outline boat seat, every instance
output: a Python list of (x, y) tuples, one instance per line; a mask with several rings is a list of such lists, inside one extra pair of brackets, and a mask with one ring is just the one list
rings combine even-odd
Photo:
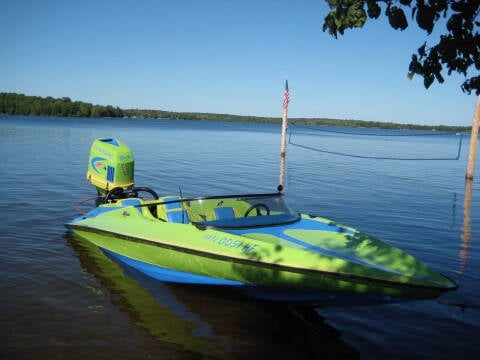
[[(173, 203), (161, 204), (157, 205), (156, 209), (157, 217), (158, 218), (164, 221), (168, 221), (167, 214), (170, 211), (176, 211), (181, 210), (181, 203), (179, 202), (171, 202)], [(164, 197), (161, 197), (157, 200), (160, 202), (164, 202), (175, 201), (181, 199), (177, 196), (168, 196)]]
[[(178, 202), (168, 203), (163, 205), (167, 211), (169, 210), (180, 209), (181, 207), (181, 202), (179, 201)], [(180, 197), (176, 196), (168, 196), (170, 197), (165, 197), (161, 199), (164, 202), (174, 201), (180, 200)]]
[(226, 219), (230, 219), (235, 218), (235, 213), (232, 207), (216, 207), (215, 209), (214, 207), (214, 212), (216, 220)]
[(121, 205), (124, 206), (136, 206), (136, 208), (141, 214), (142, 212), (142, 208), (135, 205), (141, 205), (141, 201), (138, 199), (122, 199), (121, 201)]
[[(169, 196), (158, 199), (163, 202), (170, 202), (172, 203), (168, 203), (157, 206), (158, 217), (165, 219), (169, 222), (178, 223), (183, 223), (188, 224), (190, 221), (188, 214), (186, 210), (182, 209), (182, 203), (178, 200), (180, 200), (180, 196)], [(179, 201), (177, 202), (172, 202), (170, 201)]]
[(168, 222), (189, 224), (189, 217), (187, 211), (183, 210), (179, 209), (181, 210), (175, 210), (167, 212), (166, 214)]

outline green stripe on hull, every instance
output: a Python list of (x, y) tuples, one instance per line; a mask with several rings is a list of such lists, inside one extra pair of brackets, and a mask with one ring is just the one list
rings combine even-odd
[[(282, 259), (282, 248), (273, 249), (273, 253), (269, 253), (266, 248), (262, 247), (255, 251), (239, 254), (235, 257), (216, 253), (207, 253), (178, 246), (151, 242), (126, 236), (122, 237), (111, 233), (74, 226), (75, 232), (98, 246), (128, 257), (150, 264), (177, 270), (206, 276), (217, 277), (262, 286), (295, 288), (329, 292), (329, 291), (362, 294), (373, 294), (397, 296), (414, 296), (418, 298), (428, 298), (435, 295), (440, 290), (426, 286), (420, 286), (406, 283), (402, 286), (395, 282), (381, 279), (375, 280), (338, 272), (329, 272), (321, 271), (317, 265), (315, 268), (287, 266)], [(318, 263), (324, 263), (326, 259), (320, 262), (319, 254), (314, 254)], [(328, 259), (329, 262), (339, 262), (335, 259)]]

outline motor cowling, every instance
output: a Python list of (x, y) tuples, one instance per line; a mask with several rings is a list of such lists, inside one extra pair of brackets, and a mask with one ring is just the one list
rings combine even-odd
[(104, 196), (111, 190), (118, 187), (128, 190), (134, 186), (134, 159), (132, 151), (122, 142), (114, 138), (97, 139), (93, 142), (90, 150), (90, 154), (87, 172), (87, 180), (96, 187), (98, 194)]

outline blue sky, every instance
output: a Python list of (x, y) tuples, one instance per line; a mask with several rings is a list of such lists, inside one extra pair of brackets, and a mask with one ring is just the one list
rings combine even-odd
[(77, 1), (53, 0), (5, 0), (0, 3), (0, 92), (16, 92), (28, 95), (66, 97), (76, 100), (119, 107), (280, 117), (285, 78), (289, 79), (290, 95), (289, 117), (320, 117), (422, 124), (471, 125), (477, 96), (464, 94), (460, 89), (464, 76), (447, 76), (444, 84), (435, 83), (427, 91), (423, 86), (423, 79), (416, 77), (411, 81), (406, 78), (412, 53), (427, 39), (425, 33), (413, 27), (401, 32), (391, 29), (385, 19), (368, 22), (365, 28), (350, 31), (336, 39), (321, 30), (328, 9), (324, 0), (232, 0), (118, 1), (94, 0)]

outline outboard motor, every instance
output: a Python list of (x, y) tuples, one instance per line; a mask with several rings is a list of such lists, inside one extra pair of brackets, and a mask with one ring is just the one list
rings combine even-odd
[(87, 175), (86, 175), (89, 182), (96, 187), (98, 195), (104, 197), (113, 193), (122, 193), (133, 188), (134, 184), (134, 159), (132, 151), (122, 142), (113, 138), (105, 138), (103, 139), (96, 139), (91, 146)]

